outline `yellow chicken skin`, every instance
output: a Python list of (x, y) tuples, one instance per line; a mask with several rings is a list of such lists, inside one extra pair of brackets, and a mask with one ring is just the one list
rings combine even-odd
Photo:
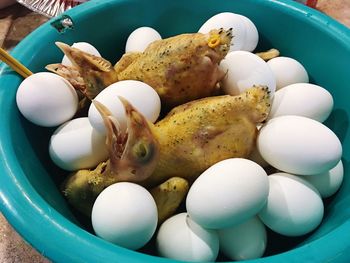
[(141, 183), (145, 185), (154, 185), (164, 181), (173, 176), (180, 176), (191, 182), (195, 180), (202, 172), (217, 162), (228, 158), (237, 157), (248, 157), (254, 146), (257, 133), (256, 125), (264, 121), (270, 110), (270, 101), (268, 89), (265, 87), (257, 86), (249, 89), (239, 96), (233, 96), (227, 95), (210, 97), (190, 102), (175, 108), (163, 119), (156, 123), (154, 131), (160, 146), (160, 156), (154, 174)]
[(150, 188), (150, 192), (156, 202), (158, 215), (158, 223), (159, 225), (174, 214), (187, 194), (189, 189), (189, 183), (185, 179), (178, 177), (172, 177), (163, 183), (151, 189)]
[[(122, 80), (138, 80), (148, 84), (157, 91), (161, 98), (163, 108), (171, 108), (176, 105), (196, 99), (212, 95), (218, 89), (218, 84), (225, 74), (219, 70), (219, 63), (226, 55), (230, 47), (232, 36), (232, 30), (214, 29), (207, 34), (197, 33), (179, 35), (151, 43), (144, 52), (134, 52), (126, 53), (114, 67), (107, 60), (92, 55), (70, 46), (63, 43), (55, 43), (72, 62), (75, 67), (69, 67), (58, 64), (50, 64), (46, 68), (66, 78), (74, 85), (81, 90), (85, 90), (85, 94), (91, 99), (103, 89), (113, 83)], [(75, 77), (78, 71), (80, 77)]]
[[(231, 30), (221, 30), (213, 30), (208, 34), (194, 33), (196, 34), (183, 34), (165, 39), (156, 41), (150, 44), (144, 52), (138, 56), (133, 53), (123, 56), (121, 60), (117, 63), (115, 67), (119, 71), (118, 80), (124, 80), (131, 79), (143, 81), (155, 89), (161, 98), (164, 105), (169, 108), (196, 99), (212, 95), (216, 88), (218, 83), (224, 76), (225, 72), (221, 72), (218, 67), (219, 63), (226, 55), (230, 46), (232, 35)], [(130, 64), (130, 56), (136, 57)], [(124, 60), (128, 60), (129, 64), (125, 66)], [(124, 69), (120, 70), (121, 64)]]
[[(121, 135), (113, 118), (103, 106), (95, 102), (105, 121), (108, 137), (107, 144), (110, 150), (110, 159), (106, 162), (101, 163), (95, 170), (82, 170), (75, 173), (66, 181), (63, 190), (69, 202), (79, 210), (88, 213), (91, 209), (94, 200), (103, 189), (111, 184), (121, 181), (130, 181), (139, 183), (149, 189), (163, 183), (173, 177), (181, 177), (191, 184), (201, 173), (212, 165), (224, 159), (235, 157), (248, 157), (254, 146), (257, 133), (256, 125), (264, 121), (269, 113), (270, 107), (269, 93), (267, 87), (255, 86), (238, 96), (232, 96), (228, 95), (204, 98), (184, 104), (173, 109), (165, 118), (154, 125), (146, 121), (144, 117), (125, 100), (121, 99), (125, 107), (128, 119), (128, 129), (127, 134)], [(180, 204), (169, 197), (173, 204)], [(181, 199), (185, 195), (174, 195)], [(166, 200), (165, 193), (164, 191), (162, 198)]]

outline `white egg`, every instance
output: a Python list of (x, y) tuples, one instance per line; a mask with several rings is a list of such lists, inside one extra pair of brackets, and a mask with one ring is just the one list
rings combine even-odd
[(154, 29), (150, 27), (140, 27), (136, 29), (135, 29), (129, 36), (126, 42), (125, 52), (142, 52), (147, 48), (149, 44), (157, 40), (158, 40), (162, 39), (161, 35)]
[(259, 36), (258, 31), (255, 25), (248, 17), (241, 15), (238, 16), (243, 20), (246, 30), (245, 43), (242, 49), (242, 50), (246, 51), (250, 51), (250, 52), (254, 51), (257, 45), (259, 40)]
[(262, 220), (264, 224), (277, 233), (288, 236), (298, 236), (306, 234), (312, 231), (319, 225), (322, 220), (324, 212), (324, 208), (322, 200), (316, 188), (300, 177), (285, 173), (277, 173), (269, 176), (270, 190), (266, 204), (259, 214), (260, 219)]
[(334, 132), (320, 122), (301, 116), (287, 115), (274, 118), (270, 120), (260, 129), (257, 141), (257, 146), (262, 157), (272, 166), (282, 171), (289, 173), (303, 175), (310, 175), (324, 172), (334, 167), (340, 160), (342, 153), (342, 147), (340, 142)]
[(219, 235), (220, 249), (225, 256), (232, 260), (243, 260), (260, 258), (264, 253), (266, 248), (267, 242), (267, 236), (265, 227), (258, 217), (255, 216), (250, 219), (240, 224), (230, 228), (226, 228), (218, 231)]
[(177, 260), (201, 262), (215, 261), (219, 250), (219, 240), (217, 231), (206, 229), (197, 224), (185, 213), (180, 213), (166, 220), (160, 227), (156, 239), (156, 244), (158, 251), (161, 256)]
[[(89, 43), (85, 42), (77, 42), (72, 45), (72, 47), (79, 49), (85, 52), (98, 57), (102, 57), (101, 56), (99, 52), (94, 46)], [(64, 55), (61, 63), (66, 66), (71, 66), (73, 65), (71, 61), (70, 61), (66, 55)]]
[(328, 117), (332, 111), (334, 102), (331, 94), (325, 89), (317, 85), (306, 83), (298, 83), (289, 85), (275, 92), (273, 99), (270, 113), (268, 119), (280, 116), (287, 115), (295, 115), (307, 117), (321, 122), (325, 121)]
[(108, 157), (108, 152), (105, 140), (106, 140), (105, 136), (96, 131), (91, 125), (87, 117), (72, 119), (58, 127), (50, 138), (49, 147), (49, 153), (52, 160), (56, 165), (63, 169), (70, 171), (75, 171), (81, 169), (95, 168), (100, 162), (105, 161)]
[(319, 174), (311, 175), (307, 176), (303, 176), (303, 180), (304, 179), (313, 185), (319, 192), (322, 198), (326, 198), (331, 196), (336, 193), (336, 192), (340, 187), (343, 181), (344, 174), (344, 170), (343, 166), (342, 161), (338, 161), (340, 162), (333, 168), (326, 172)]
[(198, 177), (189, 190), (186, 201), (187, 212), (194, 221), (204, 227), (212, 229), (219, 229), (229, 227), (243, 222), (257, 213), (262, 207), (266, 201), (268, 193), (268, 182), (267, 175), (262, 167), (250, 160), (241, 158), (234, 158), (224, 160), (215, 164), (209, 168)]
[(276, 79), (276, 90), (280, 89), (291, 84), (298, 83), (308, 83), (309, 81), (308, 73), (302, 64), (296, 60), (292, 58), (288, 57), (279, 56), (268, 61), (267, 64), (271, 69)]
[(155, 232), (158, 220), (157, 209), (156, 204), (151, 194), (144, 188), (140, 185), (128, 182), (121, 182), (112, 185), (103, 190), (98, 196), (93, 206), (91, 217), (93, 229), (98, 236), (110, 242), (123, 247), (135, 250), (144, 246), (151, 238)]
[(39, 72), (41, 73), (36, 73), (24, 79), (17, 90), (16, 97), (17, 106), (19, 110), (25, 118), (37, 125), (41, 126), (50, 127), (57, 126), (72, 118), (76, 113), (78, 106), (78, 97), (76, 92), (72, 85), (65, 79), (53, 73), (45, 72)]
[[(108, 108), (118, 121), (122, 130), (126, 130), (126, 120), (125, 111), (123, 105), (117, 96), (121, 96), (127, 100), (151, 122), (155, 122), (159, 116), (161, 105), (159, 96), (155, 90), (147, 84), (140, 81), (132, 80), (125, 80), (114, 83), (103, 90), (94, 98)], [(100, 114), (94, 105), (92, 103), (89, 109), (88, 116), (92, 126), (101, 133), (105, 134), (105, 128), (103, 120)]]
[(244, 20), (238, 15), (234, 13), (226, 12), (222, 12), (224, 13), (219, 13), (208, 19), (200, 28), (198, 32), (205, 34), (210, 32), (210, 30), (223, 28), (226, 30), (232, 28), (233, 36), (234, 36), (231, 42), (230, 52), (236, 50), (242, 50), (245, 45), (246, 31), (246, 25)]
[(276, 85), (275, 79), (271, 70), (268, 66), (266, 62), (258, 56), (250, 52), (244, 51), (235, 51), (229, 53), (221, 62), (219, 66), (222, 71), (227, 73), (223, 81), (222, 86), (225, 93), (232, 95), (237, 95), (243, 93), (246, 89), (250, 88), (254, 85), (266, 85), (270, 92), (272, 97), (275, 91)]

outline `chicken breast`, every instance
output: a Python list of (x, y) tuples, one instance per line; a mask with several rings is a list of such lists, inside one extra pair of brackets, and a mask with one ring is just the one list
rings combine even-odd
[(206, 98), (190, 102), (175, 108), (163, 119), (156, 124), (154, 132), (160, 146), (160, 155), (154, 174), (141, 183), (147, 185), (152, 185), (160, 183), (173, 176), (179, 176), (191, 182), (195, 180), (203, 171), (215, 163), (228, 158), (239, 157), (248, 157), (254, 147), (257, 134), (257, 124), (265, 120), (270, 110), (270, 102), (269, 93), (267, 87), (257, 86), (249, 89), (244, 93), (238, 96), (234, 96), (226, 95)]

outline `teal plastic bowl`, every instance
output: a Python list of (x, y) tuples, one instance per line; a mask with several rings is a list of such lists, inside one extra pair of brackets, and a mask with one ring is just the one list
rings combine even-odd
[[(335, 101), (334, 109), (326, 124), (337, 134), (343, 145), (343, 161), (345, 168), (345, 178), (342, 186), (335, 196), (325, 201), (326, 206), (324, 219), (320, 227), (309, 235), (298, 238), (286, 238), (270, 233), (266, 256), (253, 262), (350, 262), (350, 173), (349, 169), (350, 149), (349, 117), (350, 111), (350, 30), (319, 12), (292, 1), (254, 0), (237, 1), (221, 0), (178, 0), (174, 1), (140, 0), (100, 0), (86, 3), (65, 13), (73, 20), (73, 26), (59, 31), (53, 26), (60, 27), (59, 18), (50, 21), (25, 38), (11, 53), (34, 72), (43, 71), (45, 65), (59, 61), (63, 55), (54, 44), (55, 40), (70, 43), (81, 41), (89, 41), (109, 60), (115, 63), (122, 54), (127, 36), (138, 26), (153, 26), (165, 37), (186, 32), (196, 32), (202, 23), (211, 16), (219, 12), (230, 11), (248, 16), (256, 25), (260, 34), (259, 51), (274, 47), (279, 49), (283, 55), (292, 57), (300, 61), (306, 68), (313, 83), (323, 86), (331, 92)], [(59, 190), (59, 185), (63, 178), (62, 172), (51, 163), (48, 153), (48, 140), (52, 130), (38, 127), (25, 120), (17, 109), (15, 101), (16, 90), (22, 79), (3, 64), (0, 69), (0, 112), (1, 116), (0, 137), (0, 189), (1, 211), (16, 230), (43, 255), (56, 262), (172, 262), (166, 259), (144, 253), (153, 251), (151, 245), (137, 252), (116, 246), (93, 235), (89, 224), (73, 211), (66, 203)]]

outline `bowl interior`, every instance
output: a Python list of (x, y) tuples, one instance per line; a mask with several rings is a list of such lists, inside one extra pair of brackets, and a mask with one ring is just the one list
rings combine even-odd
[[(115, 63), (123, 53), (127, 37), (136, 28), (142, 26), (150, 26), (158, 30), (164, 38), (186, 32), (196, 32), (202, 23), (216, 13), (227, 11), (238, 13), (249, 17), (258, 28), (260, 40), (257, 50), (264, 50), (274, 47), (280, 50), (282, 55), (292, 57), (300, 61), (308, 71), (311, 82), (328, 89), (334, 97), (335, 104), (333, 112), (326, 123), (339, 137), (343, 146), (343, 161), (345, 172), (343, 185), (336, 195), (326, 200), (326, 207), (324, 219), (320, 227), (309, 235), (298, 238), (287, 238), (271, 233), (266, 256), (294, 249), (275, 257), (268, 257), (260, 261), (274, 261), (278, 262), (309, 253), (316, 257), (327, 258), (333, 252), (323, 252), (332, 237), (344, 241), (344, 235), (341, 230), (349, 230), (350, 202), (349, 162), (350, 152), (349, 121), (350, 109), (348, 105), (350, 93), (346, 86), (350, 81), (350, 75), (347, 70), (350, 59), (350, 34), (345, 27), (317, 12), (290, 1), (254, 0), (237, 1), (183, 0), (174, 1), (140, 0), (117, 1), (101, 0), (87, 3), (67, 12), (73, 22), (73, 27), (60, 33), (51, 24), (57, 24), (58, 18), (50, 21), (38, 29), (18, 45), (13, 54), (33, 72), (44, 71), (45, 65), (61, 61), (62, 54), (53, 42), (58, 41), (70, 44), (80, 41), (91, 42), (104, 57)], [(2, 200), (1, 209), (13, 226), (31, 243), (51, 259), (64, 262), (69, 260), (87, 262), (114, 258), (118, 261), (125, 257), (129, 262), (138, 261), (169, 261), (158, 258), (149, 257), (137, 252), (129, 251), (107, 243), (90, 234), (91, 230), (90, 222), (72, 210), (66, 203), (59, 190), (59, 186), (64, 178), (64, 172), (53, 165), (48, 154), (48, 142), (53, 129), (46, 129), (35, 126), (24, 119), (18, 111), (15, 102), (15, 94), (21, 79), (3, 65), (0, 70), (0, 105), (2, 116), (2, 125), (0, 129), (0, 145), (2, 174), (0, 187)], [(343, 249), (349, 245), (348, 241), (333, 249)], [(47, 243), (49, 234), (56, 239)], [(40, 225), (32, 225), (39, 220)], [(144, 249), (152, 251), (152, 246)]]

